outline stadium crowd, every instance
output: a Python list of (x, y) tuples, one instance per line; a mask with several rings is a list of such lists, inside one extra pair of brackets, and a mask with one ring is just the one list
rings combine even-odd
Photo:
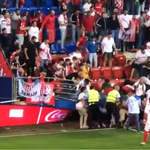
[[(126, 126), (126, 130), (128, 131), (132, 116), (136, 116), (137, 126), (137, 130), (139, 133), (139, 114), (141, 114), (140, 120), (143, 120), (143, 107), (145, 104), (145, 95), (149, 97), (149, 79), (145, 78), (148, 77), (150, 72), (150, 66), (149, 51), (150, 47), (149, 40), (150, 13), (148, 0), (66, 0), (59, 0), (57, 6), (59, 13), (57, 15), (55, 10), (50, 10), (47, 15), (42, 12), (39, 6), (43, 6), (48, 7), (42, 1), (38, 0), (36, 4), (38, 8), (37, 11), (26, 11), (21, 14), (19, 7), (26, 5), (26, 1), (20, 0), (20, 5), (18, 0), (16, 2), (16, 10), (13, 12), (9, 12), (9, 8), (1, 11), (0, 26), (1, 31), (0, 40), (1, 46), (9, 63), (10, 63), (11, 69), (15, 77), (19, 76), (38, 76), (40, 72), (45, 73), (45, 76), (71, 80), (74, 83), (80, 83), (84, 79), (84, 84), (87, 88), (81, 88), (81, 92), (79, 95), (79, 101), (76, 106), (80, 116), (80, 128), (93, 127), (92, 121), (94, 116), (99, 123), (100, 126), (103, 127), (101, 113), (105, 114), (107, 110), (108, 120), (108, 127), (111, 123), (111, 119), (115, 117), (116, 127), (120, 122), (123, 127), (126, 121), (125, 116), (129, 116)], [(131, 67), (132, 71), (130, 76), (126, 77), (124, 85), (121, 91), (126, 93), (119, 93), (120, 87), (116, 84), (113, 88), (107, 78), (101, 87), (102, 91), (100, 97), (98, 92), (92, 85), (90, 88), (91, 80), (91, 72), (92, 68), (104, 67), (108, 66), (113, 67), (113, 59), (118, 52), (134, 51), (137, 50), (135, 59), (131, 60), (124, 64), (125, 67)], [(68, 55), (67, 52), (66, 42), (70, 41), (75, 45), (75, 51)], [(58, 46), (60, 45), (59, 55), (63, 56), (58, 59), (54, 59), (52, 48), (57, 52)], [(135, 70), (138, 71), (140, 79), (135, 83), (130, 80), (134, 77)], [(60, 42), (58, 39), (56, 32), (56, 21), (57, 19), (60, 35)], [(9, 3), (4, 0), (0, 5), (3, 7), (8, 7)], [(86, 103), (85, 99), (88, 99), (89, 104), (86, 112)], [(99, 98), (105, 101), (100, 101), (101, 105), (99, 112)], [(131, 107), (132, 103), (136, 104), (132, 108)], [(125, 85), (130, 85), (134, 88), (127, 86)]]

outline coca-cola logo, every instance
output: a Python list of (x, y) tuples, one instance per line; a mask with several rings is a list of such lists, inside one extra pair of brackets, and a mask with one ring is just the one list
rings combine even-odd
[(60, 110), (55, 110), (46, 115), (45, 120), (47, 122), (49, 122), (55, 120), (60, 121), (58, 120), (63, 120), (67, 115), (68, 114), (64, 113)]

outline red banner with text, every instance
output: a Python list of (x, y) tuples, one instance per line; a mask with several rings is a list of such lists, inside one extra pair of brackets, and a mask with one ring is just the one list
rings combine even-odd
[(15, 126), (26, 125), (30, 125), (44, 123), (50, 123), (59, 122), (65, 119), (71, 112), (70, 110), (61, 109), (55, 108), (39, 107), (29, 106), (24, 106), (6, 105), (1, 105), (0, 108), (0, 117), (1, 115), (0, 121), (0, 125), (1, 127), (8, 126)]

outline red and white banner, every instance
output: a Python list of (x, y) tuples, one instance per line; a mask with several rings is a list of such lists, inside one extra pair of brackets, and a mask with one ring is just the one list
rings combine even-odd
[(13, 75), (10, 70), (3, 55), (1, 48), (0, 51), (0, 77), (13, 77)]
[[(40, 96), (30, 98), (26, 98), (26, 103), (29, 104), (35, 104), (44, 103), (48, 105), (54, 106), (55, 104), (55, 95), (53, 91), (55, 86), (55, 81), (48, 83), (45, 82), (43, 77), (41, 77), (39, 83), (40, 81), (41, 87), (40, 94), (41, 92)], [(34, 82), (32, 80), (30, 77), (28, 80), (28, 84), (29, 82), (30, 84)]]
[(1, 105), (0, 108), (0, 117), (1, 115), (0, 121), (0, 125), (1, 127), (8, 126), (13, 126), (28, 125), (44, 123), (50, 123), (59, 122), (65, 119), (71, 112), (70, 110), (66, 110), (62, 109), (53, 108), (28, 106), (23, 106), (17, 105), (19, 106), (9, 105)]

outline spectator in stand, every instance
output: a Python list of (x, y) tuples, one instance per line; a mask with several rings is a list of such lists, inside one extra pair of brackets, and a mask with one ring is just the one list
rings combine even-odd
[(119, 22), (117, 15), (114, 13), (108, 18), (108, 27), (112, 34), (112, 38), (113, 37), (117, 48), (119, 48), (120, 47), (119, 40), (118, 38), (120, 25)]
[(11, 45), (12, 39), (11, 35), (7, 33), (7, 32), (6, 28), (3, 28), (2, 30), (2, 34), (0, 36), (0, 40), (1, 46), (4, 52), (7, 59), (9, 59), (10, 55), (10, 54), (9, 50)]
[(142, 45), (145, 45), (145, 34), (144, 36), (145, 28), (146, 16), (145, 12), (141, 12), (141, 16), (139, 18), (139, 29), (138, 40), (138, 44), (137, 48), (139, 49)]
[(29, 33), (29, 37), (30, 41), (33, 36), (36, 37), (36, 42), (39, 42), (39, 28), (37, 27), (37, 23), (38, 22), (34, 21), (33, 20), (32, 25), (29, 30), (28, 35)]
[(39, 56), (41, 59), (41, 66), (42, 68), (46, 66), (48, 66), (48, 64), (51, 60), (52, 62), (52, 58), (50, 54), (49, 39), (45, 39), (44, 41), (40, 46), (40, 51)]
[(101, 0), (97, 0), (97, 1), (94, 5), (95, 11), (97, 14), (101, 16), (103, 7), (103, 4)]
[(97, 17), (96, 13), (94, 9), (94, 6), (91, 6), (90, 9), (91, 16), (93, 16), (96, 20), (97, 18)]
[(133, 49), (138, 47), (138, 41), (139, 27), (139, 21), (136, 17), (136, 15), (133, 15), (133, 19), (132, 19), (134, 23), (135, 29), (136, 30), (135, 33), (135, 42), (133, 44)]
[(12, 46), (11, 44), (9, 51), (10, 53), (11, 54), (17, 51), (18, 50), (20, 50), (18, 43), (19, 42), (17, 37), (14, 37), (13, 40)]
[(71, 54), (69, 58), (72, 60), (73, 57), (76, 57), (79, 61), (79, 62), (83, 60), (83, 58), (81, 52), (79, 48), (76, 48), (76, 51)]
[(84, 63), (80, 65), (81, 77), (85, 79), (85, 78), (89, 78), (90, 64), (86, 63)]
[(26, 20), (27, 19), (25, 15), (24, 14), (21, 18), (21, 19), (18, 24), (17, 26), (17, 30), (16, 34), (17, 38), (18, 36), (19, 44), (20, 49), (21, 47), (24, 43), (24, 36), (27, 35), (27, 30), (28, 32), (29, 27), (27, 27)]
[(67, 58), (65, 61), (65, 77), (69, 75), (70, 73), (71, 75), (71, 60)]
[(139, 77), (142, 77), (141, 68), (143, 65), (144, 64), (147, 62), (148, 56), (145, 50), (145, 47), (143, 46), (142, 45), (141, 50), (138, 50), (135, 57), (135, 60), (132, 64), (132, 69), (133, 67), (131, 74), (130, 79), (132, 79), (134, 74), (135, 69), (137, 69), (138, 73), (139, 73)]
[(108, 27), (108, 21), (106, 13), (102, 13), (102, 17), (97, 20), (96, 23), (97, 32), (99, 37), (99, 41), (101, 41), (102, 37), (106, 36), (107, 35)]
[(81, 27), (82, 15), (79, 10), (76, 10), (71, 16), (72, 30), (72, 40), (75, 44), (76, 40), (76, 36), (77, 36), (77, 40), (80, 38), (81, 34)]
[(55, 66), (54, 67), (56, 72), (55, 73), (55, 74), (57, 78), (65, 79), (65, 74), (64, 63), (64, 59), (62, 58), (60, 58), (58, 62), (58, 64), (57, 62)]
[(112, 35), (110, 31), (107, 35), (108, 36), (103, 39), (101, 45), (102, 43), (102, 52), (104, 55), (104, 62), (103, 66), (106, 66), (107, 61), (109, 61), (109, 65), (111, 68), (112, 65), (112, 61), (110, 60), (114, 57), (113, 56), (114, 49), (116, 53), (117, 51), (114, 40), (112, 37)]
[[(29, 75), (34, 76), (34, 70), (36, 57), (38, 57), (38, 53), (36, 43), (37, 39), (34, 35), (31, 39), (31, 40), (26, 46), (24, 50), (27, 63), (27, 75), (29, 76), (31, 76)], [(30, 68), (31, 70), (31, 75), (30, 72)]]
[(46, 16), (40, 11), (42, 10), (38, 10), (38, 11), (36, 15), (37, 21), (37, 25), (39, 28), (40, 30), (41, 28), (41, 26)]
[(71, 0), (73, 8), (73, 12), (74, 11), (79, 9), (81, 4), (81, 0)]
[(92, 5), (91, 0), (87, 0), (87, 4), (86, 2), (83, 6), (83, 11), (86, 12), (90, 11), (90, 9)]
[(127, 32), (130, 28), (131, 22), (132, 22), (132, 18), (129, 14), (128, 16), (128, 11), (126, 10), (124, 10), (124, 14), (120, 15), (119, 18), (120, 26), (122, 27), (120, 27), (122, 31), (122, 33), (120, 37), (121, 37), (121, 50), (124, 52), (124, 51), (128, 51), (129, 47), (129, 43), (125, 41), (124, 42), (124, 38), (123, 40), (122, 38)]
[(11, 34), (11, 23), (10, 16), (9, 12), (6, 11), (5, 10), (3, 15), (5, 16), (0, 20), (0, 24), (1, 32), (2, 34), (2, 29), (5, 28), (6, 28), (6, 30), (7, 34)]
[[(19, 47), (18, 47), (18, 50), (17, 47), (16, 47), (16, 50), (11, 54), (11, 56), (10, 56), (10, 65), (15, 58), (15, 55), (20, 55), (21, 50), (19, 49)], [(16, 40), (17, 41), (17, 40)], [(16, 45), (15, 46), (16, 46)]]
[(25, 72), (24, 71), (24, 70), (20, 64), (19, 61), (19, 56), (20, 55), (16, 54), (14, 59), (11, 63), (11, 69), (14, 76), (17, 77), (20, 75), (21, 76), (23, 76)]
[(11, 19), (11, 27), (13, 36), (17, 35), (16, 34), (17, 26), (20, 19), (20, 10), (18, 9), (17, 8), (15, 12), (13, 12)]
[(109, 79), (105, 79), (105, 81), (102, 85), (102, 90), (106, 88), (111, 88), (110, 82)]
[(133, 15), (134, 14), (134, 10), (135, 4), (134, 6), (135, 2), (134, 0), (125, 0), (124, 2), (126, 3), (124, 3), (126, 10), (130, 13), (128, 14)]
[(74, 56), (72, 59), (72, 66), (71, 64), (72, 73), (77, 73), (78, 71), (79, 66), (79, 62), (78, 58)]
[(141, 75), (146, 77), (150, 75), (150, 57), (148, 57), (148, 59), (146, 63), (142, 66), (141, 71)]
[(61, 34), (61, 48), (63, 52), (65, 50), (64, 46), (67, 34), (68, 19), (67, 14), (67, 10), (63, 10), (58, 19), (60, 32)]
[[(95, 67), (97, 67), (98, 66), (97, 61), (97, 47), (99, 43), (96, 39), (97, 38), (93, 35), (91, 39), (92, 40), (87, 41), (86, 46), (87, 50), (88, 48), (89, 54), (89, 60), (92, 68), (94, 66)], [(93, 66), (93, 61), (94, 61), (94, 65)]]
[(84, 15), (82, 19), (82, 28), (89, 37), (93, 36), (94, 34), (95, 21), (95, 17), (91, 16), (90, 10), (89, 12), (86, 12), (88, 13)]
[(47, 31), (48, 36), (49, 40), (50, 45), (51, 44), (55, 42), (55, 22), (56, 16), (55, 15), (55, 11), (51, 10), (50, 14), (47, 16), (45, 18), (41, 26), (41, 33), (43, 29), (44, 28), (44, 26)]

